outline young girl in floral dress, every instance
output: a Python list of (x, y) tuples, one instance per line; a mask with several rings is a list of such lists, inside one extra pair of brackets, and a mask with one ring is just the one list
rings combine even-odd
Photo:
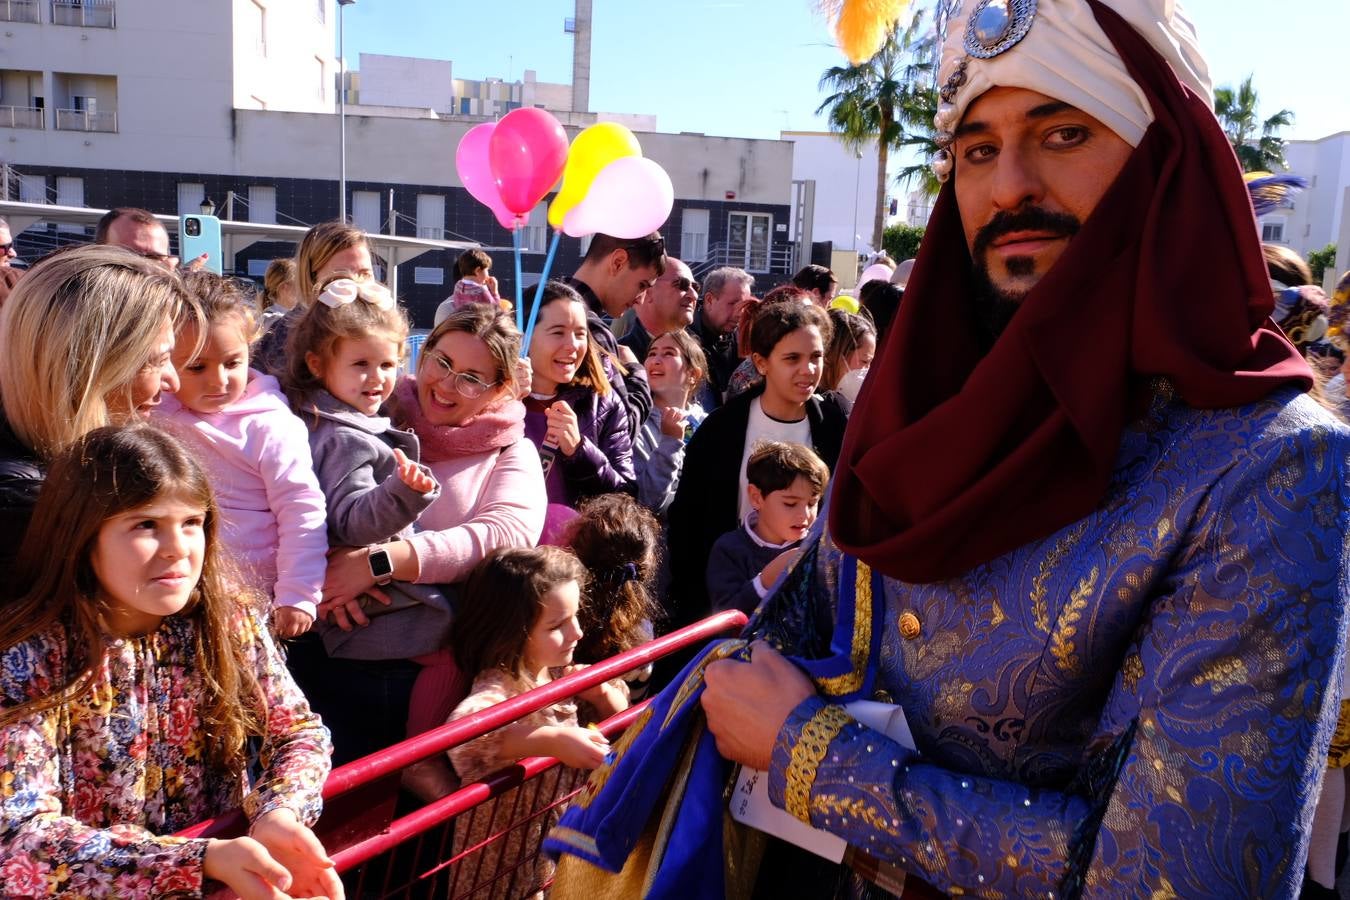
[[(473, 572), (464, 586), (462, 610), (451, 636), (451, 648), (463, 672), (477, 672), (468, 697), (451, 713), (450, 722), (480, 711), (545, 684), (568, 671), (582, 633), (577, 617), (588, 572), (572, 553), (554, 546), (499, 550), (488, 556)], [(569, 700), (545, 707), (516, 722), (448, 751), (452, 764), (464, 782), (477, 781), (525, 757), (551, 756), (574, 768), (593, 769), (602, 763), (609, 745), (600, 732), (579, 726), (576, 701)], [(551, 874), (551, 866), (541, 855), (535, 865), (515, 867), (513, 861), (537, 851), (548, 823), (542, 816), (464, 859), (452, 893), (460, 897), (473, 877), (474, 900), (513, 900), (532, 895)], [(544, 807), (552, 798), (540, 796), (539, 779), (513, 789), (477, 810), (455, 833), (454, 846), (456, 855), (501, 831), (511, 814)], [(628, 707), (625, 693), (610, 681), (580, 695), (603, 719)], [(490, 880), (496, 873), (510, 870), (497, 881)]]
[[(126, 898), (209, 894), (222, 884), (243, 897), (343, 897), (333, 865), (309, 827), (319, 815), (330, 750), (328, 734), (294, 685), (266, 630), (264, 606), (233, 594), (222, 577), (217, 538), (218, 510), (203, 471), (177, 440), (148, 425), (93, 430), (52, 462), (13, 574), (19, 590), (0, 621), (0, 897)], [(232, 839), (180, 839), (173, 833), (242, 804), (250, 823), (249, 836)], [(261, 737), (261, 776), (251, 784), (246, 774), (246, 740)]]

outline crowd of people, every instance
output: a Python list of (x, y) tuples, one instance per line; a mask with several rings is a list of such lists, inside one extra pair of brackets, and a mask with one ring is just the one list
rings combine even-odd
[[(705, 288), (655, 233), (635, 242), (596, 235), (576, 275), (543, 285), (533, 337), (525, 348), (482, 250), (465, 251), (453, 293), (439, 309), (414, 371), (405, 370), (409, 316), (381, 283), (364, 233), (339, 221), (310, 228), (293, 258), (272, 262), (258, 292), (237, 280), (179, 265), (156, 218), (125, 207), (105, 216), (94, 244), (55, 251), (31, 267), (2, 304), (0, 523), (13, 589), (0, 649), (5, 757), (0, 894), (126, 895), (197, 889), (214, 878), (245, 896), (333, 894), (341, 888), (311, 830), (327, 770), (631, 648), (719, 608), (753, 609), (794, 558), (814, 519), (843, 436), (850, 401), (834, 391), (852, 371), (864, 375), (876, 342), (870, 316), (830, 310), (835, 277), (817, 266), (758, 302), (748, 272), (714, 269)], [(600, 765), (609, 745), (588, 727), (648, 693), (653, 675), (649, 666), (403, 773), (403, 787), (425, 802), (526, 755), (551, 755), (582, 769)], [(241, 803), (254, 825), (244, 839), (179, 841), (173, 832)], [(758, 378), (737, 394), (727, 388), (742, 363)], [(69, 560), (49, 552), (53, 544), (75, 548)]]

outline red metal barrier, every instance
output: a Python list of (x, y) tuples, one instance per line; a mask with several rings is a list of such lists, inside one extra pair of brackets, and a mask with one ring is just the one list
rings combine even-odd
[[(690, 646), (744, 627), (746, 615), (735, 610), (724, 612), (480, 712), (432, 730), (334, 770), (324, 786), (325, 812), (316, 829), (348, 885), (348, 897), (527, 897), (543, 886), (532, 882), (539, 841), (522, 847), (506, 871), (471, 874), (467, 887), (459, 884), (474, 854), (485, 855), (493, 842), (507, 843), (514, 832), (527, 833), (531, 823), (544, 817), (546, 824), (584, 781), (584, 774), (563, 767), (553, 758), (528, 758), (401, 817), (393, 818), (399, 774), (405, 766), (465, 743), (541, 709)], [(245, 818), (236, 811), (178, 832), (183, 837), (235, 836), (244, 832)], [(492, 812), (491, 836), (480, 844), (451, 853), (454, 829), (461, 820), (466, 828), (488, 809)], [(645, 709), (645, 703), (614, 716), (599, 726), (608, 737), (615, 738)], [(507, 823), (496, 831), (497, 799), (516, 791)], [(521, 803), (532, 784), (535, 802)]]

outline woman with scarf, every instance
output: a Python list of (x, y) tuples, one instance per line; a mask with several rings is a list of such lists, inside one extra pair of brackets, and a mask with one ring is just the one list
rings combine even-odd
[[(420, 440), (422, 459), (441, 485), (441, 495), (419, 518), (420, 531), (411, 538), (369, 547), (339, 548), (331, 554), (320, 615), (330, 614), (337, 625), (346, 628), (368, 625), (367, 612), (379, 612), (378, 583), (387, 579), (442, 585), (459, 583), (492, 549), (535, 546), (544, 525), (546, 498), (537, 452), (524, 436), (524, 408), (519, 401), (518, 376), (520, 337), (510, 318), (491, 306), (474, 304), (454, 312), (429, 334), (415, 374), (401, 379), (386, 409), (399, 427), (412, 429)], [(419, 668), (412, 662), (364, 663), (323, 659), (315, 672), (300, 664), (302, 685), (334, 732), (338, 763), (402, 740), (412, 682)], [(436, 690), (438, 703), (414, 705), (431, 710), (417, 721), (406, 720), (407, 733), (415, 734), (441, 724), (467, 687), (447, 652), (440, 664), (445, 677), (426, 688)], [(352, 678), (332, 677), (339, 668)], [(362, 604), (363, 594), (376, 599)]]

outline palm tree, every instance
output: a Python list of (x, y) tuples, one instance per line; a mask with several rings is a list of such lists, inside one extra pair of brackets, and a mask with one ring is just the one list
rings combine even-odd
[(1263, 120), (1258, 120), (1258, 97), (1250, 74), (1235, 91), (1230, 87), (1221, 87), (1215, 90), (1215, 113), (1227, 134), (1244, 171), (1275, 171), (1287, 168), (1284, 155), (1284, 140), (1275, 133), (1278, 129), (1291, 126), (1294, 114), (1286, 108)]
[(816, 113), (826, 112), (829, 125), (848, 149), (858, 152), (873, 140), (878, 143), (878, 161), (876, 180), (878, 203), (874, 219), (871, 245), (878, 249), (882, 243), (889, 155), (891, 150), (907, 145), (906, 123), (909, 117), (912, 91), (931, 80), (931, 54), (918, 52), (928, 44), (920, 39), (920, 16), (903, 29), (897, 24), (890, 29), (882, 46), (873, 57), (858, 65), (834, 66), (824, 72), (819, 83), (819, 89), (832, 91), (818, 107)]

